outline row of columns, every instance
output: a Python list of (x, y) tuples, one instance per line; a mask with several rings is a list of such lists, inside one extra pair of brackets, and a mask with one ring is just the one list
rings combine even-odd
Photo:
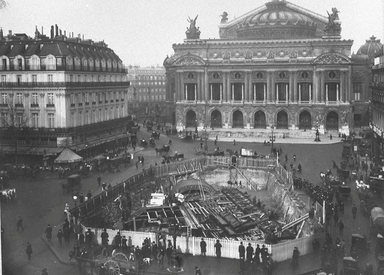
[[(314, 103), (319, 102), (328, 102), (329, 96), (329, 83), (336, 83), (336, 102), (347, 102), (351, 99), (349, 92), (351, 88), (350, 84), (351, 74), (349, 69), (339, 70), (340, 76), (337, 80), (330, 80), (326, 81), (325, 70), (315, 70), (313, 77), (310, 81), (303, 81), (300, 83), (309, 83), (309, 97), (309, 101)], [(298, 71), (290, 71), (288, 80), (282, 81), (278, 80), (274, 77), (275, 71), (271, 70), (266, 72), (266, 79), (260, 83), (264, 83), (263, 94), (264, 92), (264, 102), (279, 102), (277, 83), (287, 83), (286, 90), (286, 94), (287, 102), (302, 102), (301, 89), (301, 85), (298, 85)], [(246, 71), (244, 81), (241, 82), (237, 80), (231, 81), (230, 72), (222, 71), (222, 80), (220, 83), (220, 101), (227, 102), (234, 100), (234, 83), (242, 83), (242, 101), (248, 102), (252, 101), (256, 101), (256, 84), (253, 80), (251, 71)], [(208, 74), (208, 69), (194, 71), (197, 78), (193, 83), (195, 84), (195, 101), (209, 101), (212, 97), (212, 90), (210, 86)], [(175, 97), (176, 101), (184, 101), (188, 99), (187, 94), (186, 83), (183, 76), (184, 71), (176, 72), (176, 93)]]

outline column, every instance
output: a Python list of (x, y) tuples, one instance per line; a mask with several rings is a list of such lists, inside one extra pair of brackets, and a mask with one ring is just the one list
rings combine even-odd
[(326, 98), (325, 100), (328, 104), (328, 84), (325, 84), (325, 88)]
[[(298, 100), (298, 95), (297, 86), (298, 88), (297, 81), (297, 71), (295, 71), (293, 77), (293, 100), (296, 104)], [(300, 94), (300, 91), (299, 92)]]
[(313, 85), (309, 84), (309, 101), (311, 104), (312, 100), (312, 86)]
[(314, 69), (312, 81), (313, 85), (313, 89), (314, 93), (313, 101), (315, 104), (318, 100), (318, 72), (315, 70)]
[(266, 99), (267, 103), (270, 102), (271, 98), (270, 96), (271, 90), (271, 83), (270, 72), (265, 73), (267, 74), (267, 97)]
[(184, 96), (185, 94), (185, 100), (188, 100), (188, 85), (184, 85), (186, 84), (182, 85), (185, 87)]
[(212, 95), (212, 85), (210, 85), (210, 98), (211, 102), (213, 98)]
[(255, 102), (256, 102), (256, 84), (255, 83), (252, 85), (253, 97), (252, 101)]
[(244, 102), (244, 96), (245, 96), (244, 92), (244, 88), (245, 84), (243, 84), (241, 85), (242, 91), (242, 102)]
[(288, 90), (288, 86), (285, 86), (285, 90), (286, 100), (286, 105), (288, 103), (289, 97)]
[(320, 74), (320, 90), (319, 88), (320, 94), (320, 102), (324, 102), (325, 101), (324, 98), (324, 87), (325, 89), (324, 84), (324, 71), (321, 71)]
[(276, 86), (275, 85), (275, 80), (274, 71), (272, 71), (271, 74), (271, 90), (269, 91), (271, 96), (271, 100), (274, 104), (276, 100), (276, 95), (275, 90)]
[(336, 84), (336, 101), (339, 102), (339, 84)]
[(298, 99), (299, 97), (298, 102), (301, 103), (301, 84), (299, 84), (298, 87)]
[(223, 101), (226, 102), (227, 100), (227, 93), (226, 78), (226, 73), (224, 72), (222, 72), (222, 87), (223, 87), (222, 91), (223, 97)]
[(231, 84), (231, 101), (235, 100), (234, 99), (234, 86), (235, 85)]
[[(249, 75), (248, 77), (248, 72), (245, 72), (244, 85), (243, 85), (245, 92), (245, 94), (243, 93), (242, 101), (245, 102), (243, 101), (247, 102), (249, 98), (248, 94), (249, 92), (249, 88), (248, 84), (249, 85), (248, 81)], [(243, 92), (243, 89), (242, 90)]]
[(230, 79), (230, 72), (227, 72), (227, 100), (229, 103), (232, 99), (231, 97), (232, 91), (232, 89)]
[(220, 104), (223, 100), (223, 86), (224, 85), (220, 84)]
[(351, 66), (349, 66), (348, 74), (346, 80), (346, 94), (345, 101), (349, 101), (351, 98), (351, 93), (352, 89), (351, 84), (351, 78), (352, 80), (351, 76), (352, 72)]
[(180, 81), (180, 85), (179, 89), (180, 87), (179, 91), (180, 101), (184, 101), (185, 100), (184, 95), (184, 85), (183, 72), (181, 72), (179, 73)]
[(289, 97), (287, 97), (288, 102), (293, 102), (294, 100), (294, 95), (293, 97), (294, 91), (294, 83), (293, 85), (294, 72), (290, 71), (289, 74)]
[(341, 71), (340, 74), (340, 101), (343, 102), (344, 102), (344, 87), (345, 75), (345, 71)]
[[(267, 91), (266, 87), (267, 89), (267, 85), (265, 82), (263, 86), (264, 90), (263, 93), (264, 91), (264, 98), (263, 102), (266, 103), (267, 101)], [(256, 91), (255, 93), (255, 101), (256, 99)]]
[(195, 103), (197, 100), (197, 84), (194, 84), (195, 90)]
[(205, 95), (204, 97), (206, 102), (208, 101), (209, 89), (209, 83), (208, 70), (206, 67), (204, 70), (204, 95)]
[(279, 101), (279, 88), (278, 83), (274, 85), (276, 88), (276, 103), (280, 102)]
[(248, 83), (249, 90), (247, 91), (248, 95), (248, 102), (252, 102), (252, 99), (251, 98), (253, 94), (253, 90), (252, 77), (252, 72), (249, 72), (249, 80), (248, 78), (249, 84)]

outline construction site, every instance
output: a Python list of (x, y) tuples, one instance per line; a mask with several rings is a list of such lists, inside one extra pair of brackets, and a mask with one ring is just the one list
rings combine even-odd
[(234, 164), (231, 158), (214, 157), (205, 159), (204, 163), (198, 162), (189, 162), (179, 165), (175, 171), (157, 179), (157, 184), (164, 193), (153, 193), (151, 198), (145, 206), (136, 210), (133, 216), (126, 222), (126, 229), (144, 232), (154, 232), (162, 234), (211, 238), (242, 241), (254, 241), (272, 244), (311, 235), (319, 225), (315, 219), (309, 219), (309, 207), (292, 192), (292, 186), (289, 180), (290, 175), (273, 159), (268, 160), (240, 158)]

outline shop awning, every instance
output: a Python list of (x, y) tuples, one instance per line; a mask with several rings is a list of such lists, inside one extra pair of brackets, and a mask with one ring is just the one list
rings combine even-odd
[(54, 163), (73, 163), (78, 162), (83, 160), (83, 158), (75, 153), (71, 150), (69, 148), (65, 148), (60, 154), (54, 161)]

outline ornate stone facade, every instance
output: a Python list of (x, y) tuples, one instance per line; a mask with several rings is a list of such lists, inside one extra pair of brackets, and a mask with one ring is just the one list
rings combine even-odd
[[(173, 44), (174, 54), (163, 61), (168, 75), (173, 77), (167, 79), (167, 101), (175, 103), (175, 119), (178, 130), (196, 127), (200, 129), (207, 127), (228, 129), (233, 128), (256, 129), (261, 131), (272, 127), (296, 131), (307, 129), (319, 129), (323, 132), (330, 131), (349, 132), (352, 111), (351, 104), (352, 62), (350, 58), (352, 40), (342, 40), (337, 36), (330, 36), (329, 27), (333, 24), (340, 24), (338, 19), (322, 16), (285, 1), (274, 0), (232, 21), (221, 21), (219, 27), (220, 39), (208, 39), (186, 40), (181, 44)], [(328, 34), (323, 30), (328, 26)]]

